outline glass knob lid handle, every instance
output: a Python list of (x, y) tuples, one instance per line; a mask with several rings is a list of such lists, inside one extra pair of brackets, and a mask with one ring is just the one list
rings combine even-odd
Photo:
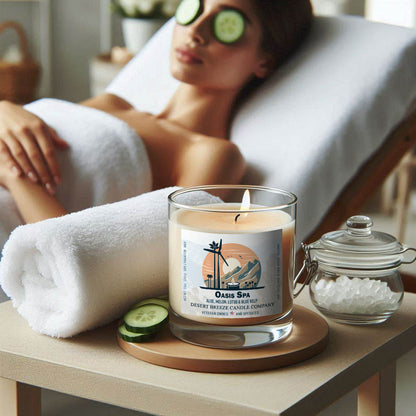
[(347, 227), (347, 233), (354, 235), (359, 235), (363, 236), (370, 235), (372, 231), (373, 222), (371, 218), (367, 216), (361, 215), (356, 215), (349, 218), (346, 223)]

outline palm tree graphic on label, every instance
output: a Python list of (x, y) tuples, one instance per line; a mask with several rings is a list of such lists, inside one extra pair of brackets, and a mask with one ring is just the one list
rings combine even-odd
[(219, 256), (221, 256), (226, 264), (228, 265), (227, 261), (226, 261), (221, 252), (222, 244), (222, 239), (220, 239), (220, 243), (219, 244), (214, 241), (213, 242), (209, 244), (210, 249), (204, 248), (204, 250), (210, 252), (214, 253), (214, 287), (215, 289), (219, 289), (221, 285), (220, 282), (220, 277)]

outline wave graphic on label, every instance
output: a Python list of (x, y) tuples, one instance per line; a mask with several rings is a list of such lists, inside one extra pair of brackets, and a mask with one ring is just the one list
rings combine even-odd
[(204, 259), (202, 267), (202, 275), (205, 286), (200, 286), (201, 289), (222, 290), (244, 290), (263, 289), (259, 285), (261, 274), (261, 263), (256, 253), (245, 245), (235, 243), (223, 244), (221, 238), (219, 243), (214, 241), (209, 244), (209, 248), (202, 249), (209, 252)]

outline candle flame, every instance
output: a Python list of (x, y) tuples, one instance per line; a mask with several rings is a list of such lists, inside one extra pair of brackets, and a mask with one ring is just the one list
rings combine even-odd
[(244, 193), (241, 205), (240, 210), (245, 210), (250, 208), (250, 193), (248, 189), (246, 189)]
[[(243, 196), (242, 201), (240, 208), (240, 211), (249, 209), (250, 207), (250, 193), (248, 189), (246, 189)], [(243, 213), (245, 214), (237, 214), (234, 220), (236, 224), (240, 216), (243, 215), (245, 218), (247, 215), (247, 213)]]

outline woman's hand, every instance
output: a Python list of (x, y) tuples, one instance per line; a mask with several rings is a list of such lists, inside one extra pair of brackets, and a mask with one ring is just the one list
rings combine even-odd
[(34, 182), (40, 181), (45, 186), (49, 193), (53, 194), (53, 184), (57, 185), (61, 182), (60, 177), (60, 169), (56, 155), (55, 144), (62, 148), (67, 148), (70, 146), (59, 137), (55, 131), (35, 115), (27, 111), (20, 106), (7, 101), (0, 101), (0, 159), (1, 169), (3, 172), (5, 166), (11, 170), (13, 166), (17, 171), (18, 176), (25, 174)]

